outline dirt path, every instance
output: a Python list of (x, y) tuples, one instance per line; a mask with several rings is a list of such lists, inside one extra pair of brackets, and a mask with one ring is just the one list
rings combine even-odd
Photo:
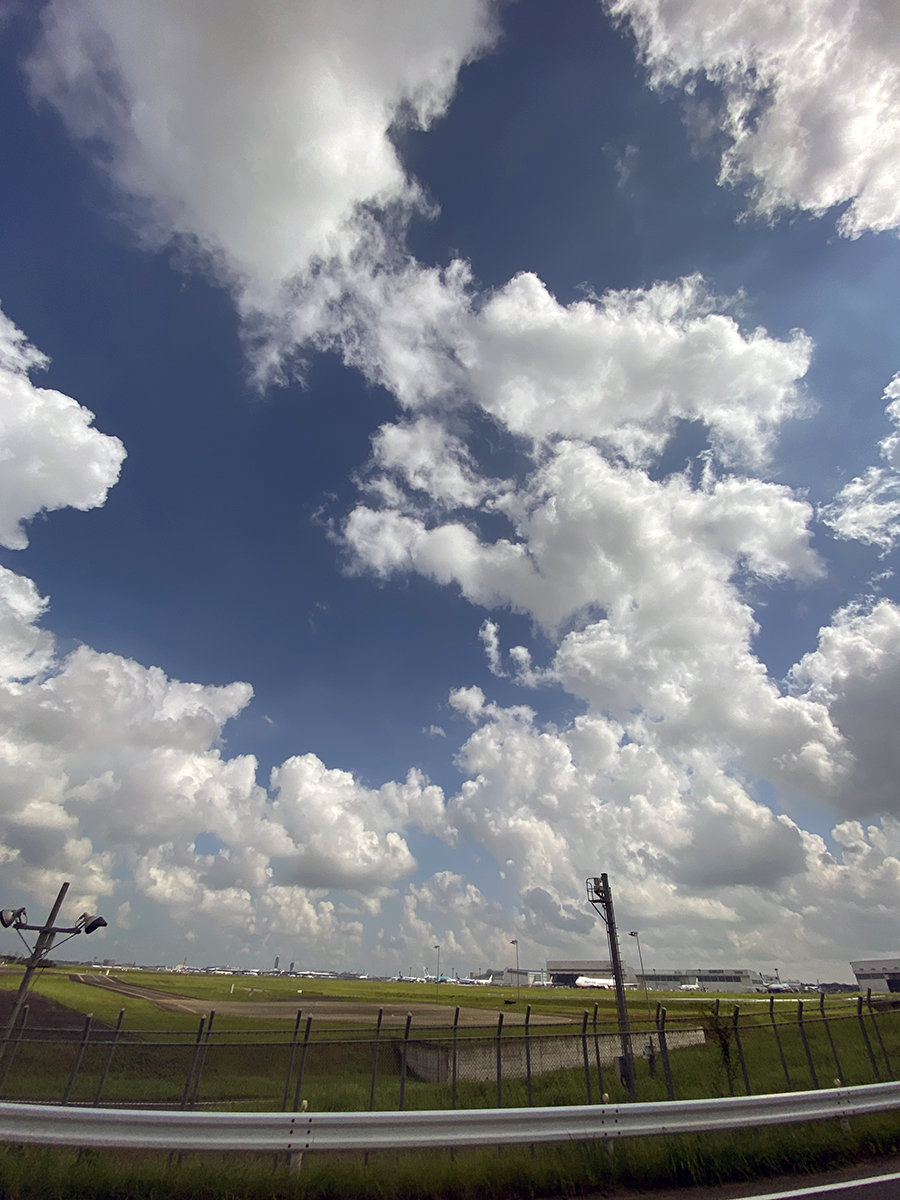
[[(213, 1005), (209, 1001), (131, 984), (114, 976), (87, 974), (71, 974), (71, 980), (146, 1001), (164, 1011), (205, 1014), (213, 1007), (218, 1014), (265, 1020), (277, 1019), (294, 1020), (297, 1008), (302, 1009), (303, 1015), (332, 1021), (356, 1024), (376, 1023), (379, 1010), (383, 1010), (383, 1023), (403, 1026), (408, 1014), (412, 1014), (416, 1026), (449, 1027), (453, 1023), (455, 1006), (416, 1002), (387, 1004), (370, 1001), (354, 1001), (341, 998), (297, 996), (297, 1000), (265, 1001), (218, 1000)], [(460, 1007), (459, 1026), (496, 1028), (497, 1013), (487, 1009)], [(504, 1025), (523, 1025), (525, 1016), (525, 1005), (518, 1011), (503, 1010)], [(531, 1025), (556, 1025), (569, 1023), (561, 1018), (531, 1014)]]

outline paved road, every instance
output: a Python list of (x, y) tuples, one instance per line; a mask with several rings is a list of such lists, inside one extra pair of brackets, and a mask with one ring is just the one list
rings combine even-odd
[(822, 1197), (826, 1200), (897, 1200), (900, 1195), (900, 1172), (886, 1173), (850, 1181), (805, 1185), (788, 1190), (747, 1193), (743, 1192), (733, 1200), (745, 1200), (749, 1197), (753, 1197), (757, 1200), (813, 1200), (817, 1197)]
[(626, 1189), (586, 1197), (585, 1200), (818, 1200), (896, 1200), (900, 1200), (900, 1156), (894, 1155), (876, 1161), (845, 1168), (831, 1173), (799, 1177), (784, 1176), (760, 1182), (635, 1192)]

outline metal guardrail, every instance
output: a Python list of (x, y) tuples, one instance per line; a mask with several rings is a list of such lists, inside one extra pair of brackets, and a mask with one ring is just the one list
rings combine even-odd
[(0, 1103), (0, 1142), (133, 1149), (279, 1152), (297, 1155), (304, 1152), (456, 1147), (574, 1141), (677, 1134), (850, 1117), (900, 1107), (900, 1081), (817, 1091), (665, 1102), (508, 1109), (482, 1109), (443, 1111), (298, 1113), (172, 1112)]

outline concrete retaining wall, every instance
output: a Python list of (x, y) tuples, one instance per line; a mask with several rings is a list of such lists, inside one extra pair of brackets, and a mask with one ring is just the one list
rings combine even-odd
[[(532, 1075), (584, 1067), (584, 1050), (581, 1037), (568, 1035), (538, 1036), (526, 1038), (519, 1036), (503, 1036), (500, 1040), (502, 1076), (506, 1078), (526, 1077), (529, 1057)], [(407, 1070), (412, 1077), (425, 1082), (448, 1083), (452, 1077), (453, 1046), (449, 1041), (409, 1041), (407, 1048)], [(456, 1044), (457, 1078), (461, 1082), (487, 1081), (495, 1079), (497, 1074), (497, 1037), (459, 1039)], [(611, 1066), (621, 1053), (621, 1043), (617, 1034), (595, 1034), (588, 1032), (587, 1047), (590, 1065), (595, 1066), (598, 1055), (602, 1066)], [(685, 1046), (703, 1044), (705, 1040), (703, 1030), (667, 1031), (666, 1040), (669, 1052)], [(632, 1040), (635, 1056), (648, 1057), (651, 1050), (649, 1034), (634, 1034)], [(659, 1053), (658, 1037), (653, 1036), (653, 1051)], [(403, 1042), (395, 1039), (395, 1045), (400, 1051)]]

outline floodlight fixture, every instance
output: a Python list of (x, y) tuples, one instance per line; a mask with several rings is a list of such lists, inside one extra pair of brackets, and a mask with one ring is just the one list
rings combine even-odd
[[(0, 1048), (0, 1059), (5, 1051), (20, 1015), (35, 970), (49, 953), (58, 934), (66, 934), (66, 941), (83, 932), (89, 934), (109, 924), (101, 915), (82, 913), (73, 926), (63, 927), (54, 925), (69, 887), (69, 882), (64, 882), (61, 887), (47, 920), (43, 925), (28, 924), (25, 907), (0, 910), (0, 924), (5, 928), (14, 928), (29, 951), (29, 956), (19, 988), (3, 1033)], [(33, 948), (28, 945), (22, 931), (34, 931), (38, 934)]]
[[(651, 1005), (650, 1002), (648, 982), (643, 962), (639, 931), (633, 930), (629, 932), (629, 936), (636, 939), (642, 978), (644, 986), (645, 996), (648, 1014), (648, 1018), (652, 1019)], [(652, 1034), (651, 1036), (651, 1045), (652, 1043)]]

